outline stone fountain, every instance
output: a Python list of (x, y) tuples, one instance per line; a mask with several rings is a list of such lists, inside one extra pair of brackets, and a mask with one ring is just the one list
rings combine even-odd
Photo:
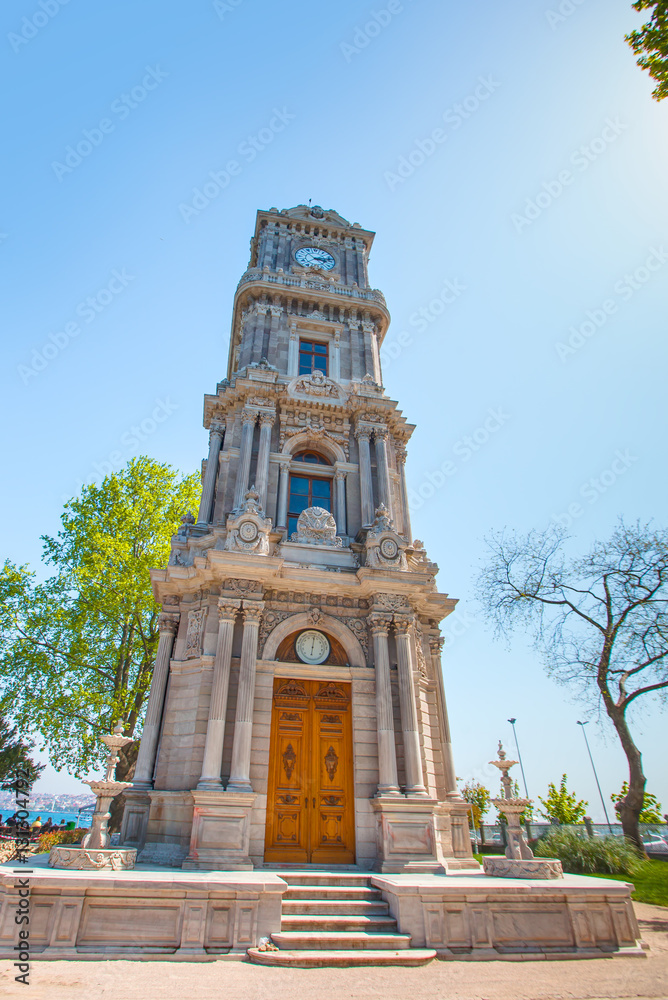
[(50, 850), (49, 867), (79, 870), (97, 870), (101, 869), (126, 870), (135, 868), (137, 850), (133, 848), (111, 848), (107, 826), (110, 815), (109, 809), (112, 799), (132, 783), (113, 781), (114, 770), (119, 760), (118, 750), (132, 741), (131, 737), (122, 736), (123, 725), (120, 721), (111, 734), (100, 737), (109, 749), (105, 778), (101, 780), (86, 781), (97, 798), (90, 831), (83, 837), (80, 844), (55, 846)]
[(520, 820), (520, 816), (531, 804), (531, 799), (512, 797), (512, 780), (509, 775), (510, 769), (519, 762), (506, 759), (506, 754), (499, 740), (498, 759), (489, 763), (501, 770), (502, 797), (491, 801), (507, 818), (507, 844), (504, 857), (487, 855), (483, 859), (483, 868), (486, 875), (498, 877), (526, 879), (554, 879), (563, 878), (562, 862), (557, 859), (536, 858), (526, 842)]

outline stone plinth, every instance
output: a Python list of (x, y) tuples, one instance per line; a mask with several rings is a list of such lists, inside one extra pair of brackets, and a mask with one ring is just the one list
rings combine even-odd
[(256, 797), (255, 793), (233, 793), (221, 791), (198, 790), (193, 790), (194, 810), (190, 851), (182, 866), (184, 870), (192, 869), (211, 870), (246, 871), (253, 869), (253, 864), (249, 857), (250, 827), (250, 814)]
[(410, 872), (445, 873), (445, 868), (438, 855), (434, 813), (437, 802), (426, 797), (416, 796), (409, 797), (389, 795), (372, 799), (372, 806), (377, 816), (379, 856), (374, 868), (378, 871), (390, 873)]
[(557, 859), (545, 858), (515, 859), (498, 856), (485, 856), (483, 860), (483, 869), (486, 875), (505, 878), (526, 879), (560, 879), (564, 877), (561, 861)]

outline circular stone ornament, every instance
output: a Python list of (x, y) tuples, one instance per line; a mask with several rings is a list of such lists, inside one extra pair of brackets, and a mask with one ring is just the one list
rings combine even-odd
[(383, 557), (387, 559), (395, 559), (398, 553), (398, 545), (393, 539), (387, 538), (381, 541), (380, 546), (380, 550)]
[(256, 524), (252, 521), (243, 521), (239, 527), (239, 535), (244, 542), (252, 542), (256, 540), (258, 536), (258, 529)]

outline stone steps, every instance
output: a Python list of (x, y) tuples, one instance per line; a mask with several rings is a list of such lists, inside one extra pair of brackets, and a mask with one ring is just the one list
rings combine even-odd
[(398, 933), (397, 925), (379, 891), (370, 886), (368, 876), (349, 872), (291, 872), (280, 870), (289, 887), (283, 898), (281, 930), (271, 935), (271, 944), (248, 950), (250, 960), (259, 964), (307, 968), (328, 966), (391, 965), (415, 966), (425, 964), (433, 959), (436, 953), (430, 949), (412, 949), (410, 935)]
[(396, 922), (393, 917), (387, 915), (305, 914), (283, 915), (281, 926), (281, 932), (311, 932), (318, 933), (340, 931), (351, 931), (362, 932), (366, 934), (389, 933), (396, 933)]
[(312, 950), (262, 952), (257, 949), (248, 949), (248, 955), (253, 963), (271, 966), (302, 968), (335, 967), (392, 966), (413, 967), (427, 964), (435, 958), (435, 951), (428, 949), (379, 950), (367, 949), (330, 951)]
[(311, 914), (316, 915), (325, 914), (332, 915), (385, 916), (389, 913), (388, 904), (381, 899), (376, 901), (337, 899), (318, 900), (314, 899), (302, 900), (292, 900), (283, 898), (282, 912), (285, 917), (296, 914)]

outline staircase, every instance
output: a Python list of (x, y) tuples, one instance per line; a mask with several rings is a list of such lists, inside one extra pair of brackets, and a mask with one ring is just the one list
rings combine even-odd
[(250, 960), (258, 964), (304, 968), (383, 965), (416, 966), (425, 964), (435, 957), (435, 950), (410, 948), (411, 936), (398, 933), (397, 925), (379, 891), (371, 887), (369, 876), (354, 873), (296, 872), (279, 871), (289, 887), (283, 896), (281, 930), (271, 935), (270, 949), (252, 948), (248, 950)]

